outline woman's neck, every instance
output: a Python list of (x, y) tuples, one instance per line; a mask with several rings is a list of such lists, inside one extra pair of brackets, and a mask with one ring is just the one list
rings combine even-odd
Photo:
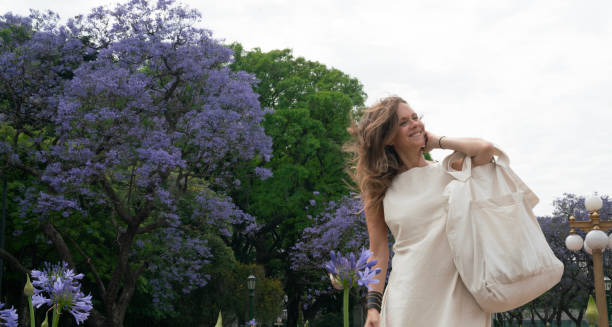
[(429, 164), (424, 158), (422, 153), (420, 149), (416, 152), (402, 153), (398, 153), (403, 165), (403, 171), (408, 170), (412, 168), (419, 167), (423, 167), (429, 165)]

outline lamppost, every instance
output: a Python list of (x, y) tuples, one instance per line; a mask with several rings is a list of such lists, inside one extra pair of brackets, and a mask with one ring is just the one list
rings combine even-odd
[(281, 317), (279, 316), (274, 324), (274, 326), (281, 327), (279, 326), (283, 326), (283, 322)]
[[(589, 213), (590, 220), (584, 221), (576, 221), (572, 215), (569, 219), (570, 232), (566, 240), (566, 246), (569, 250), (576, 251), (580, 250), (584, 244), (586, 250), (587, 246), (592, 252), (594, 276), (595, 298), (599, 315), (599, 322), (598, 327), (609, 327), (609, 324), (604, 285), (602, 254), (608, 244), (612, 242), (612, 237), (609, 238), (604, 231), (609, 230), (612, 226), (612, 221), (601, 221), (598, 211), (603, 205), (601, 198), (594, 196), (585, 200), (585, 205)], [(575, 229), (580, 229), (587, 233), (585, 242), (576, 232)]]
[(612, 280), (606, 276), (604, 276), (604, 282), (606, 294), (606, 301), (608, 312), (608, 317), (609, 323), (612, 322), (612, 319), (610, 319), (611, 309), (610, 307), (611, 303), (610, 294), (610, 290), (612, 287)]
[(253, 313), (254, 293), (255, 288), (256, 284), (256, 277), (252, 274), (248, 276), (247, 281), (247, 285), (250, 293), (249, 306), (249, 320), (252, 320), (254, 316)]

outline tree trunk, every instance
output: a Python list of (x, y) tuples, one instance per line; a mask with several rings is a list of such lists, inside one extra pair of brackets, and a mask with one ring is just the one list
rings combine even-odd
[(288, 269), (287, 274), (286, 294), (288, 295), (288, 301), (287, 308), (288, 312), (287, 319), (287, 327), (297, 327), (299, 312), (299, 292), (298, 288), (296, 284), (294, 273)]
[[(119, 235), (118, 239), (119, 247), (119, 253), (117, 265), (107, 286), (106, 292), (103, 296), (104, 308), (105, 316), (93, 309), (89, 317), (86, 322), (88, 326), (97, 327), (122, 327), (126, 312), (135, 290), (137, 277), (140, 275), (142, 266), (135, 272), (131, 271), (128, 260), (132, 242), (136, 233), (137, 227), (128, 227), (127, 231)], [(52, 224), (47, 222), (41, 225), (44, 233), (54, 245), (61, 259), (67, 262), (70, 267), (74, 269), (74, 262), (70, 250), (61, 234), (55, 228)]]
[(86, 326), (91, 327), (103, 327), (105, 322), (105, 318), (104, 316), (100, 314), (100, 312), (95, 309), (90, 310), (90, 315), (88, 318), (85, 322)]
[(137, 231), (137, 226), (128, 226), (126, 231), (120, 234), (118, 238), (119, 248), (119, 254), (117, 260), (117, 264), (106, 289), (107, 291), (103, 300), (105, 306), (106, 316), (105, 327), (123, 327), (123, 323), (127, 309), (135, 290), (136, 280), (141, 271), (142, 265), (136, 272), (132, 272), (129, 261), (129, 254), (133, 240)]

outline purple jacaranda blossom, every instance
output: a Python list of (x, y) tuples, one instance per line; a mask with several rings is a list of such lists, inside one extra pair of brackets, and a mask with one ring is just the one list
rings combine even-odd
[[(20, 193), (21, 215), (43, 225), (51, 219), (75, 219), (69, 223), (77, 233), (87, 233), (91, 224), (81, 224), (92, 210), (108, 209), (108, 214), (97, 215), (106, 226), (116, 226), (110, 239), (119, 242), (115, 255), (129, 258), (130, 264), (144, 268), (130, 276), (122, 265), (113, 264), (109, 269), (113, 280), (97, 280), (98, 284), (117, 285), (122, 287), (106, 287), (105, 305), (124, 313), (136, 286), (134, 282), (142, 273), (151, 281), (152, 299), (162, 311), (172, 308), (166, 303), (195, 288), (205, 285), (209, 278), (206, 267), (212, 258), (203, 233), (213, 230), (226, 236), (237, 230), (249, 234), (259, 230), (254, 217), (241, 211), (225, 193), (223, 187), (215, 188), (213, 180), (226, 187), (237, 179), (235, 165), (257, 157), (269, 162), (272, 152), (272, 139), (265, 134), (262, 123), (268, 110), (262, 109), (253, 88), (257, 82), (253, 74), (230, 71), (233, 51), (214, 39), (211, 31), (197, 27), (201, 14), (173, 1), (130, 0), (110, 7), (96, 7), (88, 14), (75, 16), (62, 25), (57, 14), (35, 12), (29, 18), (6, 14), (0, 17), (0, 30), (9, 33), (14, 25), (22, 29), (27, 38), (10, 38), (0, 48), (0, 93), (9, 105), (0, 107), (0, 118), (13, 134), (0, 141), (0, 160), (32, 177), (27, 189)], [(263, 179), (272, 176), (269, 169), (258, 167), (251, 172)], [(179, 202), (192, 207), (179, 210)], [(135, 240), (142, 240), (147, 246), (140, 247)], [(24, 140), (14, 144), (7, 139)], [(160, 259), (150, 263), (151, 256)]]
[[(312, 227), (305, 228), (299, 240), (292, 249), (291, 256), (291, 269), (298, 271), (313, 268), (317, 269), (324, 268), (327, 256), (332, 250), (346, 252), (357, 252), (368, 245), (368, 236), (361, 199), (353, 194), (344, 197), (337, 201), (331, 201), (326, 204), (323, 212), (313, 218)], [(389, 245), (391, 248), (391, 236)]]
[(17, 323), (18, 317), (16, 310), (12, 306), (11, 308), (3, 309), (5, 305), (6, 304), (4, 304), (0, 302), (0, 326), (7, 327), (17, 327)]
[(257, 326), (257, 323), (255, 319), (252, 319), (246, 323), (248, 325), (246, 326), (253, 327)]
[[(368, 237), (361, 199), (352, 194), (335, 201), (330, 201), (326, 204), (323, 212), (311, 218), (312, 226), (305, 228), (299, 240), (291, 250), (291, 269), (314, 277), (308, 282), (311, 287), (301, 296), (301, 301), (313, 306), (318, 299), (326, 299), (334, 293), (334, 287), (330, 284), (328, 273), (323, 273), (330, 251), (348, 253), (361, 253), (361, 249), (368, 246)], [(393, 237), (389, 236), (389, 252), (392, 256), (391, 246)], [(388, 261), (388, 267), (391, 268), (391, 255)], [(381, 275), (380, 279), (384, 281), (387, 277)]]
[(267, 168), (260, 167), (256, 167), (255, 169), (255, 173), (257, 177), (261, 180), (265, 180), (273, 176), (273, 174), (271, 170)]
[(75, 274), (74, 270), (69, 268), (66, 262), (62, 262), (54, 265), (45, 262), (45, 268), (42, 270), (32, 270), (32, 283), (34, 287), (34, 294), (32, 297), (32, 304), (39, 309), (42, 305), (55, 306), (57, 310), (61, 311), (65, 309), (73, 315), (78, 325), (87, 319), (92, 308), (92, 302), (91, 295), (86, 295), (80, 290), (81, 286), (79, 282), (84, 276), (83, 274)]
[(172, 310), (172, 304), (181, 296), (197, 288), (205, 286), (211, 277), (202, 271), (210, 263), (212, 256), (206, 240), (201, 238), (197, 230), (192, 231), (184, 228), (168, 228), (155, 232), (147, 246), (138, 251), (137, 256), (146, 256), (150, 258), (148, 268), (149, 285), (152, 291), (152, 300), (155, 305), (168, 311)]

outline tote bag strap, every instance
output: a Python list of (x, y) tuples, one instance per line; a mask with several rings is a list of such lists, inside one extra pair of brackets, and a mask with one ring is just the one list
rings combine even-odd
[[(471, 176), (471, 158), (465, 154), (461, 152), (456, 151), (443, 159), (442, 166), (445, 172), (446, 172), (456, 179), (463, 182), (467, 181)], [(461, 170), (455, 170), (450, 166), (452, 162), (462, 159), (463, 157), (463, 165)]]
[[(472, 166), (471, 162), (471, 158), (464, 153), (456, 151), (444, 158), (442, 164), (444, 170), (456, 179), (461, 181), (465, 181), (471, 177), (471, 170)], [(494, 145), (494, 155), (497, 156), (497, 159), (493, 158), (493, 162), (502, 166), (509, 169), (510, 163), (509, 158), (504, 151), (500, 149), (497, 145)], [(464, 158), (462, 169), (459, 171), (455, 170), (450, 166), (452, 162), (458, 160)]]
[(496, 160), (494, 156), (494, 162), (503, 166), (507, 168), (509, 168), (510, 164), (510, 162), (509, 158), (503, 150), (501, 150), (498, 146), (494, 144), (494, 153), (497, 157), (497, 159)]
[[(472, 176), (472, 169), (471, 158), (465, 154), (457, 151), (445, 157), (442, 163), (442, 168), (456, 180), (449, 184), (445, 190), (445, 194), (449, 195), (457, 186), (457, 182), (465, 182)], [(494, 144), (494, 154), (497, 158), (494, 157), (494, 164), (499, 166), (512, 181), (524, 194), (526, 202), (532, 209), (540, 201), (537, 196), (522, 180), (510, 167), (510, 160), (506, 153)], [(453, 169), (450, 165), (453, 161), (462, 159), (460, 158), (464, 158), (462, 169), (459, 171)]]

